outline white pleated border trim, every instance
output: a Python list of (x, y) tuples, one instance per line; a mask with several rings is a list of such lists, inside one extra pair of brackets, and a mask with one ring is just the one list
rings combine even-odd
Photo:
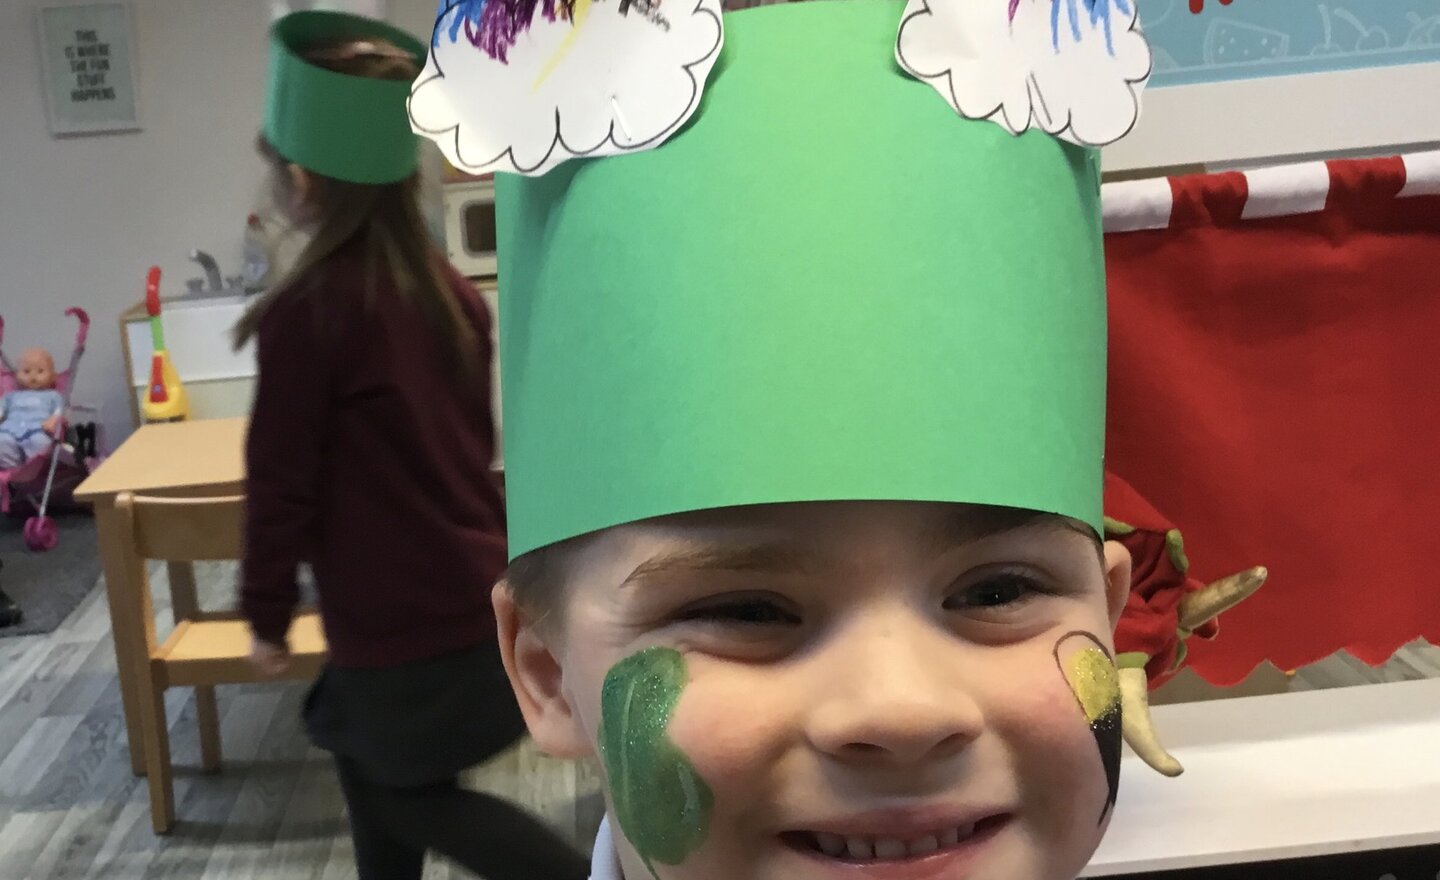
[[(1317, 212), (1325, 207), (1331, 184), (1329, 168), (1324, 161), (1313, 161), (1245, 172), (1248, 196), (1241, 218), (1250, 219), (1298, 215)], [(1173, 194), (1168, 177), (1103, 184), (1101, 192), (1105, 233), (1117, 233), (1166, 228), (1170, 225), (1173, 208)], [(1406, 183), (1398, 195), (1402, 198), (1440, 194), (1440, 150), (1399, 156), (1405, 166)]]

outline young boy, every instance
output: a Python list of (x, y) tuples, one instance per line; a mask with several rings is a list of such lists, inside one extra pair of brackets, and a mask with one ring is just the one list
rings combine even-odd
[(602, 760), (609, 812), (594, 849), (594, 880), (769, 880), (836, 877), (1070, 880), (1085, 866), (1104, 832), (1119, 782), (1120, 710), (1111, 634), (1129, 589), (1129, 554), (1101, 538), (1105, 324), (1097, 166), (1092, 153), (1037, 131), (1015, 137), (993, 122), (962, 119), (894, 64), (899, 2), (837, 0), (756, 8), (724, 16), (725, 48), (693, 120), (652, 152), (566, 164), (542, 177), (500, 178), (501, 319), (511, 570), (494, 595), (506, 665), (532, 734), (545, 752)]

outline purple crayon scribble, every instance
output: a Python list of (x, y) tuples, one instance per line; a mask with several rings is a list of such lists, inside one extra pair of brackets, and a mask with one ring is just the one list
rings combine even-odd
[(520, 34), (528, 30), (535, 18), (537, 11), (548, 21), (573, 21), (574, 0), (459, 0), (449, 6), (446, 14), (453, 14), (448, 35), (451, 42), (458, 42), (462, 31), (467, 42), (501, 63), (507, 63), (508, 52), (515, 44)]

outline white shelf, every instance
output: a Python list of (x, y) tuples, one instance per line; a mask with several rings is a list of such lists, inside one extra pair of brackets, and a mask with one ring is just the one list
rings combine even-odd
[(1153, 714), (1162, 739), (1187, 769), (1177, 780), (1160, 777), (1127, 751), (1123, 761), (1119, 799), (1109, 832), (1083, 877), (1094, 877), (1440, 844), (1440, 679), (1154, 707)]
[(1440, 95), (1440, 63), (1432, 62), (1300, 75), (1267, 77), (1185, 86), (1148, 88), (1143, 95), (1142, 115), (1134, 133), (1103, 151), (1103, 169), (1108, 172), (1173, 166), (1242, 164), (1282, 157), (1326, 155), (1440, 143), (1440, 115), (1426, 105), (1427, 96)]

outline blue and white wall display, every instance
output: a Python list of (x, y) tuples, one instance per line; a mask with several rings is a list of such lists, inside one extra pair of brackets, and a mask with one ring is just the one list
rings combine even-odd
[(1155, 70), (1150, 86), (1163, 87), (1282, 75), (1303, 74), (1440, 61), (1440, 0), (1138, 0), (1142, 26), (1154, 49)]

